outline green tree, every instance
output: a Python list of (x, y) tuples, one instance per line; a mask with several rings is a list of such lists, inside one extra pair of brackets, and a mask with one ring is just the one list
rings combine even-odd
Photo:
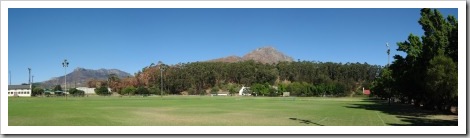
[(62, 91), (62, 89), (60, 85), (56, 85), (53, 89), (53, 92), (58, 91)]
[(278, 96), (278, 90), (272, 87), (270, 87), (268, 91), (269, 96), (273, 96), (274, 97)]
[(142, 87), (138, 87), (135, 91), (136, 94), (144, 95), (148, 95), (149, 94), (149, 90), (147, 88), (140, 86)]
[(110, 95), (110, 93), (107, 87), (103, 86), (102, 86), (98, 88), (94, 88), (96, 89), (94, 90), (97, 95), (106, 96), (106, 95)]
[(75, 88), (70, 88), (72, 89), (68, 89), (70, 90), (68, 91), (70, 95), (74, 96), (78, 96), (83, 97), (85, 94), (85, 92), (81, 90), (79, 90)]
[(392, 87), (394, 80), (391, 74), (392, 74), (391, 70), (387, 69), (384, 69), (379, 79), (376, 80), (376, 82), (377, 86), (373, 88), (375, 89), (374, 90), (378, 96), (383, 97), (388, 99), (389, 104), (391, 103), (391, 99), (393, 95), (392, 90), (393, 90)]
[(230, 95), (232, 96), (236, 94), (237, 92), (237, 87), (233, 85), (230, 85), (228, 89)]
[(398, 47), (397, 51), (402, 51), (406, 53), (406, 58), (399, 55), (394, 56), (395, 61), (386, 69), (382, 71), (381, 77), (377, 78), (373, 83), (373, 93), (382, 97), (390, 98), (391, 97), (400, 98), (403, 103), (412, 103), (416, 106), (424, 105), (424, 107), (430, 109), (449, 110), (451, 105), (456, 105), (457, 101), (457, 66), (458, 62), (457, 58), (458, 48), (457, 44), (458, 40), (458, 25), (457, 20), (454, 16), (450, 15), (445, 19), (437, 9), (431, 9), (425, 8), (420, 11), (421, 16), (418, 22), (424, 31), (424, 35), (420, 37), (410, 34), (406, 41), (397, 43)]
[(215, 86), (216, 87), (212, 87), (211, 92), (213, 94), (218, 95), (219, 87)]
[(32, 92), (32, 95), (30, 96), (35, 96), (42, 95), (44, 93), (44, 89), (37, 87), (35, 87)]
[(134, 95), (136, 90), (137, 89), (133, 86), (129, 86), (125, 87), (124, 89), (122, 89), (120, 94), (123, 95), (127, 94), (127, 95), (131, 96), (129, 95)]
[(450, 107), (453, 105), (456, 105), (458, 93), (457, 86), (458, 88), (457, 70), (457, 66), (450, 57), (444, 56), (442, 54), (437, 56), (430, 61), (430, 66), (427, 71), (426, 85), (427, 87), (426, 94), (428, 98), (428, 102), (433, 103), (428, 105), (436, 105), (438, 109), (443, 110), (450, 111)]
[(160, 95), (160, 88), (159, 88), (155, 86), (151, 86), (153, 87), (148, 88), (150, 94)]
[(197, 94), (197, 93), (196, 89), (191, 87), (191, 88), (188, 89), (188, 93), (189, 95), (193, 95)]
[(269, 90), (269, 85), (267, 86), (263, 84), (262, 84), (257, 83), (253, 84), (250, 88), (254, 94), (256, 94), (258, 96), (263, 96), (268, 94)]

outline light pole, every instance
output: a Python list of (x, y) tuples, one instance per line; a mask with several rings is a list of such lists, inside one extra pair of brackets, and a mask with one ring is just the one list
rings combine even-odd
[(160, 90), (161, 94), (161, 98), (163, 96), (162, 92), (163, 93), (162, 87), (163, 89), (163, 79), (162, 72), (163, 70), (162, 65), (163, 65), (161, 61), (159, 61), (159, 68), (161, 75), (160, 73), (161, 83), (161, 87), (160, 88), (161, 92)]
[(161, 98), (163, 95), (162, 94), (163, 90), (162, 92), (163, 85), (163, 81), (162, 76), (163, 78), (162, 73), (162, 69), (164, 69), (160, 66), (162, 65), (159, 66), (160, 71), (161, 75), (160, 73), (161, 83), (161, 88), (160, 86), (161, 92), (160, 90), (161, 94)]
[[(389, 64), (390, 54), (390, 50), (389, 45), (390, 44), (386, 43), (387, 49), (388, 60), (387, 67), (391, 66)], [(389, 96), (388, 101), (389, 106), (391, 103), (391, 96)], [(391, 88), (387, 88), (389, 94), (390, 92), (391, 94), (390, 89)]]
[(29, 83), (28, 81), (29, 85), (31, 85), (31, 68), (28, 68), (29, 74), (29, 81), (28, 79)]
[(62, 64), (64, 68), (64, 72), (65, 76), (64, 75), (65, 79), (65, 87), (64, 92), (66, 100), (67, 100), (67, 96), (66, 89), (67, 91), (66, 78), (66, 67), (68, 67), (69, 63), (66, 58), (65, 60), (64, 58), (64, 62), (63, 60)]
[(387, 49), (388, 58), (388, 62), (387, 66), (389, 66), (390, 52), (389, 44), (387, 42), (386, 45), (387, 47), (388, 51)]

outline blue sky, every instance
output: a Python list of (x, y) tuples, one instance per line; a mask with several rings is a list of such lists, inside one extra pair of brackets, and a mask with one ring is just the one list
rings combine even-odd
[[(404, 41), (410, 33), (418, 35), (424, 34), (418, 22), (420, 15), (420, 9), (407, 9), (403, 8), (389, 9), (241, 9), (24, 9), (20, 9), (9, 9), (8, 18), (9, 31), (8, 68), (12, 75), (12, 84), (28, 83), (28, 67), (32, 68), (35, 82), (48, 80), (53, 77), (64, 75), (64, 69), (61, 64), (65, 58), (69, 61), (68, 73), (78, 67), (90, 69), (119, 69), (133, 74), (144, 67), (161, 60), (167, 64), (173, 64), (208, 60), (233, 55), (241, 56), (257, 48), (265, 46), (272, 46), (287, 55), (299, 60), (329, 62), (356, 62), (383, 65), (387, 64), (386, 48), (385, 43), (389, 41), (391, 48), (391, 57), (396, 54), (405, 55), (396, 51), (396, 42)], [(457, 16), (457, 9), (440, 9), (441, 13)]]

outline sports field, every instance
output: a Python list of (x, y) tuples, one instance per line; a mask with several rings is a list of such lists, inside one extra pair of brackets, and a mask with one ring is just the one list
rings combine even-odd
[(408, 105), (395, 104), (389, 105), (383, 101), (366, 98), (332, 98), (274, 97), (244, 97), (236, 96), (232, 97), (186, 96), (164, 96), (163, 98), (158, 96), (146, 97), (97, 97), (70, 97), (66, 100), (62, 97), (34, 97), (30, 98), (16, 97), (9, 97), (8, 104), (8, 126), (15, 126), (370, 126), (411, 125), (415, 126), (436, 125), (457, 125), (457, 115), (446, 115), (418, 109)]

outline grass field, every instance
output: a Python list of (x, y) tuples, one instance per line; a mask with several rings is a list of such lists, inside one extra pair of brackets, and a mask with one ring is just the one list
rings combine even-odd
[(47, 98), (41, 97), (24, 98), (20, 97), (9, 97), (8, 104), (8, 126), (15, 126), (369, 126), (412, 125), (416, 126), (431, 125), (457, 125), (457, 115), (445, 115), (433, 112), (420, 110), (408, 105), (393, 104), (389, 106), (382, 101), (372, 100), (365, 98), (310, 98), (290, 97), (286, 98), (278, 97), (218, 97), (196, 96), (168, 96), (162, 97), (156, 96), (154, 97), (74, 97), (66, 100), (62, 97)]

